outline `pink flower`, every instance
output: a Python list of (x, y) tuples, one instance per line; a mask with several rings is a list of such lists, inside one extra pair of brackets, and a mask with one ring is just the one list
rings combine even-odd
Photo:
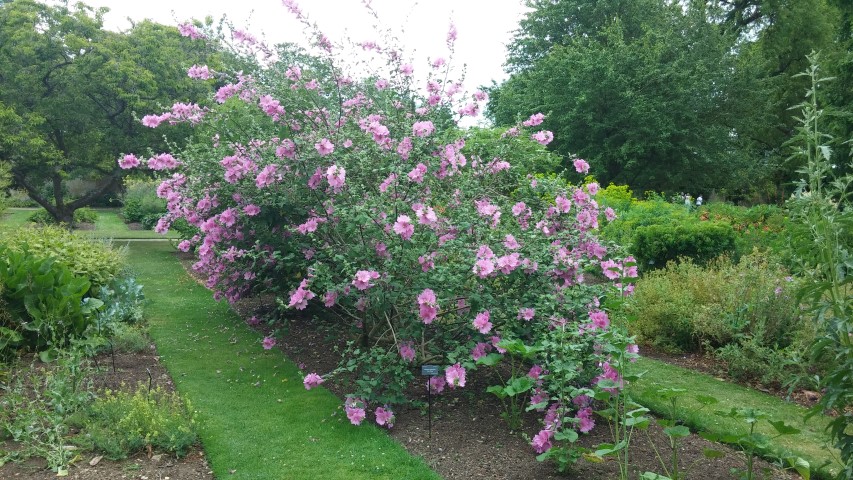
[(589, 317), (594, 327), (603, 330), (608, 327), (610, 322), (606, 312), (596, 310), (589, 313)]
[(355, 277), (352, 283), (356, 288), (363, 291), (373, 286), (370, 282), (380, 277), (379, 273), (375, 271), (360, 270), (356, 272)]
[(445, 368), (445, 378), (447, 382), (452, 388), (459, 387), (464, 387), (466, 380), (466, 372), (464, 368), (458, 362), (452, 366)]
[(609, 260), (602, 261), (600, 265), (602, 266), (603, 273), (607, 278), (612, 280), (617, 279), (621, 276), (621, 266), (612, 260), (608, 259)]
[(435, 294), (432, 290), (427, 288), (420, 293), (417, 298), (417, 302), (419, 306), (419, 314), (424, 324), (429, 324), (437, 317), (438, 309), (437, 299)]
[(578, 173), (582, 173), (584, 174), (588, 173), (590, 166), (585, 160), (581, 159), (575, 159), (573, 163), (575, 168)]
[(579, 430), (583, 433), (587, 433), (592, 430), (595, 426), (595, 422), (592, 416), (592, 407), (586, 407), (579, 410), (576, 417), (579, 421)]
[(291, 293), (290, 301), (287, 308), (295, 308), (298, 310), (304, 310), (307, 306), (308, 301), (315, 297), (316, 295), (308, 289), (308, 279), (303, 279), (299, 286), (295, 291)]
[(187, 73), (190, 78), (197, 79), (208, 79), (212, 78), (208, 66), (204, 65), (202, 66), (194, 65), (188, 69)]
[(471, 354), (474, 361), (478, 360), (486, 355), (487, 350), (493, 348), (490, 344), (482, 342), (478, 342), (476, 346), (472, 349)]
[(419, 137), (424, 137), (428, 136), (434, 132), (435, 128), (433, 122), (429, 121), (420, 121), (415, 123), (414, 123), (412, 127), (413, 135)]
[(493, 326), (490, 320), (490, 312), (487, 310), (476, 315), (473, 324), (474, 328), (478, 330), (481, 334), (486, 334), (490, 332)]
[(377, 407), (375, 411), (375, 416), (377, 424), (381, 426), (386, 426), (389, 428), (393, 427), (393, 423), (395, 418), (394, 413), (389, 409), (381, 407)]
[(595, 196), (599, 190), (599, 188), (600, 188), (598, 183), (593, 182), (586, 185), (587, 190), (589, 194), (590, 195)]
[(260, 213), (261, 209), (257, 206), (253, 204), (248, 204), (250, 205), (246, 205), (243, 209), (244, 213), (249, 216), (254, 216)]
[(179, 24), (179, 32), (182, 36), (189, 37), (192, 39), (196, 39), (203, 38), (203, 36), (197, 29), (193, 24), (189, 23)]
[(408, 64), (403, 64), (400, 68), (400, 72), (405, 76), (411, 76), (413, 72), (413, 67), (412, 65), (407, 63)]
[(396, 181), (397, 177), (396, 173), (392, 173), (380, 184), (379, 189), (381, 193), (386, 193), (390, 185), (391, 185)]
[(519, 266), (521, 265), (520, 258), (520, 254), (516, 252), (512, 253), (512, 254), (499, 257), (496, 260), (496, 266), (498, 270), (505, 274), (509, 274)]
[(542, 145), (546, 145), (553, 141), (553, 133), (550, 131), (544, 130), (536, 133), (531, 136), (532, 139), (536, 141)]
[(307, 391), (313, 388), (318, 386), (324, 382), (324, 379), (316, 373), (310, 373), (304, 377), (303, 383)]
[(530, 116), (528, 120), (526, 120), (521, 124), (527, 127), (535, 126), (540, 125), (543, 121), (545, 117), (542, 113), (537, 113)]
[(535, 309), (531, 308), (521, 308), (519, 311), (518, 315), (518, 319), (522, 319), (526, 321), (529, 321), (533, 319), (535, 315)]
[(446, 385), (445, 377), (439, 376), (431, 377), (427, 383), (428, 390), (429, 388), (433, 394), (437, 394), (441, 393), (444, 389)]
[(493, 260), (482, 258), (476, 261), (472, 271), (476, 274), (481, 278), (486, 278), (495, 271), (495, 264)]
[(538, 433), (533, 437), (531, 444), (535, 451), (540, 454), (544, 453), (552, 448), (551, 440), (554, 436), (554, 432), (550, 430), (544, 429)]
[(542, 367), (538, 365), (534, 365), (529, 371), (527, 375), (532, 379), (534, 380), (538, 380), (541, 376), (543, 372), (543, 371)]
[(119, 166), (123, 169), (127, 169), (134, 168), (138, 166), (140, 162), (136, 156), (132, 154), (126, 155), (118, 161)]
[(262, 342), (262, 345), (265, 350), (269, 350), (273, 348), (276, 344), (276, 342), (275, 338), (267, 336), (266, 338), (265, 336)]
[(524, 213), (527, 207), (525, 203), (523, 202), (518, 202), (512, 207), (512, 211), (513, 215), (517, 217)]
[(344, 168), (336, 165), (331, 165), (327, 170), (325, 175), (327, 180), (329, 184), (334, 190), (336, 192), (340, 191), (344, 185), (346, 176), (346, 172)]
[(172, 169), (176, 168), (180, 164), (171, 154), (165, 153), (161, 153), (149, 159), (147, 163), (148, 167), (153, 170), (161, 170)]
[(519, 249), (520, 245), (512, 234), (507, 234), (505, 237), (504, 245), (506, 249), (512, 250)]
[(276, 165), (268, 165), (256, 176), (256, 185), (259, 189), (263, 188), (272, 184), (276, 181)]
[(416, 352), (412, 341), (401, 342), (398, 348), (400, 356), (406, 361), (409, 362), (413, 362), (416, 356)]
[(419, 183), (423, 182), (424, 176), (427, 172), (427, 166), (420, 162), (413, 170), (408, 173), (408, 177), (412, 182)]
[(365, 419), (366, 415), (364, 408), (360, 408), (353, 406), (347, 405), (345, 408), (346, 413), (348, 418), (353, 425), (359, 425)]
[(617, 217), (616, 213), (615, 212), (612, 208), (608, 207), (605, 210), (605, 216), (608, 221), (612, 221), (616, 219)]
[(324, 293), (324, 306), (329, 307), (329, 308), (335, 305), (337, 301), (338, 295), (337, 291), (331, 290)]
[(414, 232), (414, 227), (409, 216), (405, 215), (400, 215), (393, 226), (393, 231), (399, 235), (405, 240), (410, 240)]
[(334, 151), (334, 146), (328, 139), (324, 138), (314, 145), (316, 149), (321, 156), (326, 156), (330, 154)]

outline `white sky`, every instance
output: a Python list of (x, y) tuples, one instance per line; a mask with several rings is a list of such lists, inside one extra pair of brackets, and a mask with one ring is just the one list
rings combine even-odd
[[(383, 25), (390, 27), (402, 42), (404, 51), (413, 57), (415, 69), (426, 69), (428, 58), (447, 57), (445, 41), (451, 17), (459, 30), (453, 64), (458, 67), (463, 63), (467, 65), (465, 85), (470, 92), (477, 87), (506, 79), (502, 68), (506, 55), (506, 46), (524, 11), (523, 0), (425, 0), (420, 3), (414, 0), (372, 0), (372, 6), (379, 14)], [(216, 21), (225, 13), (237, 28), (242, 27), (260, 38), (262, 33), (270, 44), (283, 41), (302, 42), (302, 26), (296, 22), (279, 0), (82, 0), (92, 7), (108, 7), (110, 11), (105, 18), (106, 28), (120, 31), (129, 27), (128, 17), (136, 21), (148, 18), (163, 24), (175, 25), (191, 18), (203, 19), (210, 14)], [(372, 27), (372, 20), (367, 14), (360, 0), (297, 0), (303, 12), (322, 29), (333, 42), (349, 36), (354, 41), (380, 41)]]

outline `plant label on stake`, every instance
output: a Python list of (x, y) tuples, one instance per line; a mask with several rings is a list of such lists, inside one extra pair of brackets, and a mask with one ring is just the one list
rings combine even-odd
[(421, 375), (424, 376), (430, 377), (427, 383), (428, 389), (428, 435), (431, 440), (431, 378), (439, 375), (439, 369), (438, 365), (421, 365)]

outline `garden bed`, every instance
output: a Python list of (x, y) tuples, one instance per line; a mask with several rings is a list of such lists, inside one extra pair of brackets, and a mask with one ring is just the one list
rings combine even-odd
[[(484, 391), (488, 386), (497, 383), (487, 368), (468, 373), (467, 387), (432, 396), (432, 421), (431, 430), (426, 408), (405, 408), (396, 412), (396, 423), (388, 433), (414, 455), (420, 456), (446, 480), (467, 480), (473, 478), (506, 479), (540, 479), (583, 478), (607, 480), (618, 478), (618, 466), (612, 459), (600, 464), (581, 459), (570, 473), (560, 474), (553, 463), (537, 461), (535, 452), (523, 435), (533, 436), (540, 428), (537, 423), (542, 414), (528, 413), (523, 420), (523, 432), (512, 432), (500, 416), (501, 408), (498, 398)], [(309, 315), (299, 315), (287, 318), (285, 334), (278, 337), (276, 345), (305, 372), (327, 373), (337, 368), (337, 357), (329, 353), (343, 346), (343, 342), (334, 343), (326, 333), (332, 326)], [(692, 465), (690, 473), (701, 472), (701, 478), (709, 480), (734, 478), (730, 472), (732, 468), (743, 468), (742, 454), (728, 447), (713, 443), (693, 434), (681, 440), (679, 454), (684, 466)], [(654, 422), (647, 432), (637, 430), (631, 444), (633, 470), (630, 478), (636, 478), (645, 471), (661, 471), (655, 452), (655, 447), (665, 457), (669, 456), (668, 439)], [(597, 418), (598, 425), (590, 434), (581, 436), (578, 444), (592, 449), (599, 444), (610, 441), (608, 427), (603, 419)], [(243, 320), (250, 318), (255, 311), (268, 311), (273, 307), (262, 299), (247, 299), (237, 303), (236, 308)], [(322, 385), (342, 399), (350, 387), (353, 379), (340, 376), (327, 381)], [(703, 455), (705, 448), (726, 452), (723, 458), (711, 460)], [(799, 477), (775, 468), (770, 478), (782, 479)], [(192, 274), (190, 255), (182, 255), (184, 267)], [(427, 389), (422, 389), (420, 401), (427, 402)], [(757, 468), (773, 468), (765, 461)], [(411, 385), (412, 392), (420, 389), (420, 385)], [(266, 334), (271, 333), (258, 326)]]
[[(141, 479), (211, 480), (215, 477), (208, 466), (203, 450), (195, 448), (184, 457), (180, 458), (154, 451), (140, 452), (124, 460), (111, 461), (94, 452), (82, 452), (70, 466), (67, 478), (76, 480)], [(101, 393), (105, 390), (134, 392), (139, 383), (170, 392), (174, 391), (174, 385), (168, 373), (160, 363), (153, 343), (148, 351), (132, 353), (103, 354), (97, 357), (97, 372), (92, 378), (96, 391)], [(43, 480), (56, 478), (57, 474), (47, 468), (46, 460), (39, 458), (33, 458), (20, 463), (9, 463), (0, 467), (0, 479)], [(0, 442), (0, 450), (14, 450), (17, 446), (11, 441)]]

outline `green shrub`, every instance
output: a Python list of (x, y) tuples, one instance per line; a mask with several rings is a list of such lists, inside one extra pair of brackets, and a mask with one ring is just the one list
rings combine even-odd
[[(670, 203), (659, 197), (653, 197), (649, 200), (631, 202), (628, 210), (618, 212), (617, 219), (604, 225), (601, 230), (601, 237), (620, 245), (631, 245), (636, 231), (639, 227), (654, 225), (677, 225), (698, 223), (698, 217), (690, 212), (682, 205), (677, 205)], [(618, 190), (614, 189), (614, 193), (618, 193)]]
[(141, 326), (137, 325), (117, 324), (114, 328), (111, 340), (113, 349), (118, 352), (133, 353), (147, 351), (151, 343), (146, 334), (146, 330)]
[(697, 223), (695, 224), (667, 225), (650, 225), (636, 228), (630, 250), (636, 258), (639, 265), (655, 268), (662, 268), (669, 262), (685, 257), (701, 263), (707, 262), (723, 255), (735, 255), (735, 232), (729, 225), (706, 223)]
[(704, 267), (689, 261), (679, 263), (671, 262), (664, 268), (649, 273), (637, 282), (635, 292), (625, 304), (626, 312), (633, 318), (632, 329), (644, 341), (664, 350), (674, 352), (694, 352), (706, 347), (714, 349), (754, 338), (758, 345), (779, 350), (790, 346), (810, 325), (802, 319), (793, 291), (797, 283), (765, 253), (755, 252), (734, 264), (725, 258), (714, 261)]
[(35, 201), (30, 198), (28, 193), (24, 190), (18, 189), (13, 189), (9, 191), (9, 195), (7, 201), (8, 203), (8, 207), (15, 208), (25, 208), (38, 207), (38, 205)]
[(0, 343), (14, 348), (21, 347), (41, 352), (52, 351), (65, 346), (73, 338), (83, 334), (94, 318), (83, 309), (82, 299), (90, 287), (90, 282), (84, 277), (74, 275), (67, 267), (59, 263), (52, 257), (45, 258), (25, 250), (20, 252), (0, 248), (0, 281), (4, 286), (2, 294), (8, 309), (7, 323), (0, 325)]
[(137, 283), (134, 277), (127, 276), (115, 278), (99, 289), (97, 298), (104, 302), (104, 306), (98, 310), (98, 322), (103, 325), (110, 325), (122, 323), (136, 323), (142, 321), (144, 297), (143, 286)]
[(93, 288), (98, 288), (108, 283), (119, 274), (124, 267), (125, 256), (124, 251), (115, 249), (108, 243), (86, 239), (78, 236), (60, 227), (54, 226), (43, 226), (36, 228), (23, 228), (7, 234), (0, 242), (13, 251), (19, 251), (28, 250), (30, 254), (41, 258), (54, 257), (57, 264), (61, 264), (69, 268), (74, 275), (87, 278), (91, 283)]
[(83, 433), (75, 437), (74, 441), (85, 448), (95, 449), (102, 452), (110, 459), (121, 459), (149, 447), (162, 452), (173, 453), (179, 457), (186, 455), (189, 449), (197, 440), (195, 429), (195, 422), (191, 406), (183, 401), (176, 393), (168, 393), (158, 387), (149, 392), (145, 386), (140, 384), (134, 393), (107, 391), (104, 396), (95, 400), (87, 410), (83, 417), (75, 419), (75, 423), (82, 428)]
[[(98, 217), (98, 213), (94, 209), (84, 207), (74, 211), (73, 218), (74, 223), (95, 223)], [(42, 208), (36, 211), (28, 217), (28, 221), (42, 225), (52, 225), (57, 223), (55, 220), (45, 209)]]
[(122, 198), (122, 216), (127, 223), (141, 222), (144, 229), (152, 229), (158, 219), (167, 213), (166, 200), (157, 197), (156, 190), (160, 182), (146, 179), (147, 180), (136, 181), (128, 180), (125, 184), (125, 192)]
[(602, 207), (608, 207), (612, 208), (621, 214), (627, 213), (636, 202), (633, 196), (633, 193), (627, 185), (617, 185), (610, 183), (607, 187), (600, 190), (597, 195), (596, 199)]

